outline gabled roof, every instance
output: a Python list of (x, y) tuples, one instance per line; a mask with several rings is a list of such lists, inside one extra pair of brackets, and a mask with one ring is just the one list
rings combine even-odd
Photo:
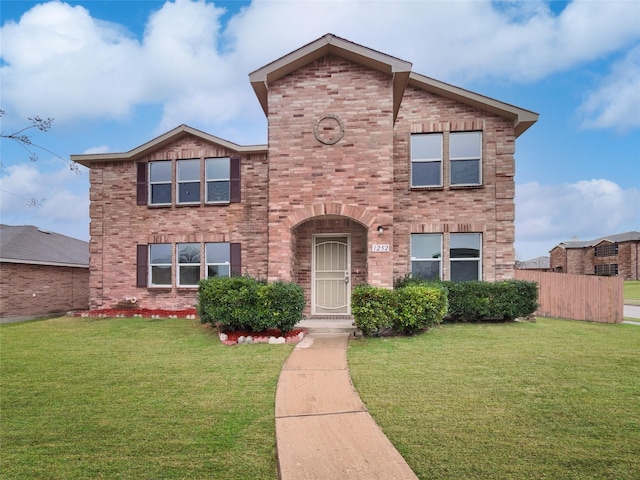
[(329, 54), (333, 54), (392, 76), (393, 86), (394, 121), (395, 121), (410, 74), (412, 64), (408, 62), (343, 39), (332, 34), (327, 34), (322, 37), (290, 53), (249, 74), (250, 81), (264, 112), (268, 116), (268, 84), (312, 62)]
[(89, 268), (89, 246), (88, 242), (52, 232), (45, 231), (33, 226), (18, 226), (0, 225), (0, 262)]
[(516, 138), (519, 136), (536, 122), (539, 116), (537, 113), (514, 106), (455, 86), (412, 72), (409, 81), (409, 85), (422, 89), (446, 98), (452, 99), (479, 109), (485, 111), (513, 120)]
[(538, 120), (539, 114), (436, 80), (410, 71), (411, 63), (354, 43), (331, 34), (326, 35), (284, 56), (249, 74), (250, 81), (264, 112), (268, 115), (268, 84), (328, 54), (333, 54), (390, 75), (393, 83), (394, 122), (398, 113), (406, 86), (410, 85), (506, 118), (513, 119), (516, 137), (523, 133)]
[(517, 263), (517, 267), (521, 269), (546, 269), (550, 268), (550, 257), (546, 256), (540, 256), (535, 258)]
[(85, 166), (89, 167), (92, 162), (107, 161), (136, 160), (159, 148), (174, 142), (181, 137), (187, 135), (192, 135), (232, 151), (240, 153), (263, 153), (267, 152), (267, 145), (242, 146), (196, 129), (183, 124), (164, 134), (157, 137), (146, 143), (127, 152), (119, 153), (83, 154), (71, 155), (71, 160)]
[(553, 248), (561, 247), (567, 249), (593, 247), (603, 242), (616, 243), (631, 241), (640, 241), (640, 232), (634, 231), (628, 232), (601, 237), (593, 240), (585, 241), (572, 241), (562, 242)]

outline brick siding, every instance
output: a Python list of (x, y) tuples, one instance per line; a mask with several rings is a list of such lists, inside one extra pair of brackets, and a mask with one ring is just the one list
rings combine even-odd
[[(272, 280), (294, 280), (302, 284), (309, 300), (311, 284), (310, 250), (314, 233), (350, 233), (352, 241), (352, 285), (364, 282), (390, 288), (394, 278), (407, 274), (410, 268), (410, 233), (432, 232), (443, 233), (443, 277), (448, 279), (448, 234), (454, 232), (482, 232), (482, 268), (484, 280), (502, 280), (514, 276), (514, 162), (515, 139), (513, 122), (408, 85), (395, 125), (393, 117), (393, 91), (390, 76), (330, 54), (268, 84), (269, 153), (241, 156), (242, 202), (219, 206), (176, 206), (154, 207), (136, 205), (136, 163), (132, 161), (91, 163), (91, 308), (111, 308), (128, 296), (136, 296), (139, 307), (176, 309), (195, 305), (197, 290), (172, 287), (164, 289), (136, 288), (136, 248), (137, 244), (222, 241), (242, 243), (242, 273)], [(410, 133), (481, 130), (483, 137), (482, 186), (475, 188), (454, 188), (447, 185), (434, 190), (410, 190)], [(138, 160), (145, 161), (238, 155), (196, 136), (186, 135)], [(336, 117), (342, 122), (344, 134), (336, 143), (318, 141), (341, 132)], [(390, 244), (390, 252), (372, 253), (372, 244)], [(448, 177), (448, 163), (444, 161), (444, 179)]]
[(34, 317), (67, 312), (73, 310), (86, 310), (89, 306), (89, 268), (53, 266), (10, 263), (2, 262), (0, 266), (0, 318), (23, 317)]
[(551, 250), (550, 255), (550, 266), (552, 271), (561, 271), (567, 273), (586, 275), (594, 275), (596, 265), (603, 265), (618, 264), (618, 275), (622, 276), (625, 280), (640, 280), (640, 261), (639, 263), (640, 242), (636, 241), (628, 241), (618, 243), (618, 254), (599, 257), (595, 257), (595, 250), (593, 246), (580, 248), (565, 248), (558, 246)]

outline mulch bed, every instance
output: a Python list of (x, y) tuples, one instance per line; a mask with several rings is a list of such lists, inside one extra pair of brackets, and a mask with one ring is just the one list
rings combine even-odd
[[(279, 329), (270, 329), (260, 332), (238, 331), (233, 331), (219, 332), (219, 337), (222, 343), (226, 345), (251, 344), (259, 343), (278, 344), (295, 344), (302, 340), (307, 333), (306, 329), (295, 329), (283, 334)], [(135, 308), (128, 308), (126, 309), (103, 309), (73, 312), (69, 314), (76, 317), (121, 318), (129, 317), (140, 318), (176, 318), (197, 319), (197, 312), (195, 308), (178, 310), (153, 309)], [(216, 328), (210, 324), (206, 324), (204, 328)]]

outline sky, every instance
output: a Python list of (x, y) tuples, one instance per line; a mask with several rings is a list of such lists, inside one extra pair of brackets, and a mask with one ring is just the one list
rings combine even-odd
[(249, 73), (328, 33), (411, 62), (415, 72), (539, 113), (539, 121), (516, 140), (516, 256), (519, 261), (545, 255), (561, 241), (590, 239), (640, 229), (640, 0), (574, 1), (224, 1), (47, 1), (0, 1), (0, 107), (5, 113), (0, 119), (3, 136), (30, 126), (29, 117), (54, 118), (50, 130), (28, 129), (38, 159), (31, 162), (28, 150), (4, 138), (0, 142), (0, 223), (12, 225), (31, 225), (88, 241), (89, 234), (89, 170), (70, 166), (70, 154), (126, 152), (183, 123), (242, 145), (267, 144), (267, 120), (249, 83)]

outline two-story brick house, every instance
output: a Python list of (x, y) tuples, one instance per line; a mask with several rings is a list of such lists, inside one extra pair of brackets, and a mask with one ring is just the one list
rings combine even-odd
[(625, 233), (610, 235), (587, 241), (568, 241), (559, 243), (550, 252), (550, 266), (553, 271), (560, 273), (566, 273), (584, 275), (598, 275), (613, 276), (620, 275), (626, 280), (640, 280), (640, 232), (631, 231)]
[(307, 296), (307, 315), (349, 315), (351, 285), (365, 283), (391, 288), (394, 279), (412, 272), (431, 278), (502, 280), (514, 276), (514, 155), (516, 138), (537, 121), (537, 114), (412, 72), (409, 63), (329, 34), (249, 74), (249, 79), (268, 120), (268, 145), (241, 146), (183, 125), (128, 152), (72, 156), (73, 160), (91, 168), (91, 304), (94, 309), (111, 307), (127, 296), (135, 296), (141, 306), (149, 308), (184, 308), (196, 304), (198, 279), (214, 275), (247, 274), (272, 280), (294, 280), (303, 286)]

